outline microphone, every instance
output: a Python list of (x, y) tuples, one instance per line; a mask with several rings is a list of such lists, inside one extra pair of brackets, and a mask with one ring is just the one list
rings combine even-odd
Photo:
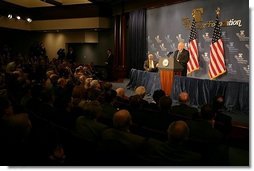
[(169, 57), (172, 53), (173, 55), (173, 52), (168, 52), (167, 56)]

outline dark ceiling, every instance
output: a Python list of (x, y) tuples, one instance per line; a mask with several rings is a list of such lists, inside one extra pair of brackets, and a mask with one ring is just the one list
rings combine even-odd
[(32, 18), (34, 20), (38, 20), (61, 19), (74, 18), (97, 17), (109, 17), (120, 12), (124, 12), (139, 8), (151, 8), (166, 5), (182, 2), (187, 0), (88, 0), (93, 3), (82, 4), (68, 5), (63, 5), (57, 1), (53, 0), (40, 0), (55, 6), (45, 7), (40, 7), (28, 8), (10, 3), (8, 1), (4, 1), (0, 0), (0, 16), (2, 15), (6, 16), (10, 13), (18, 15), (21, 15)]

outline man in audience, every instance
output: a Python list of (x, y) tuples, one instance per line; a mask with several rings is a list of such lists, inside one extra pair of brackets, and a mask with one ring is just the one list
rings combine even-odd
[(224, 105), (224, 97), (222, 96), (216, 96), (214, 99), (213, 110), (215, 114), (214, 121), (215, 121), (214, 125), (214, 129), (215, 128), (219, 130), (224, 134), (225, 138), (229, 135), (232, 129), (232, 117), (228, 115), (225, 114), (226, 112)]
[(194, 151), (196, 151), (202, 154), (203, 161), (204, 165), (223, 165), (227, 164), (227, 156), (228, 154), (227, 147), (222, 145), (223, 135), (221, 132), (216, 129), (213, 128), (214, 124), (214, 113), (211, 106), (208, 104), (206, 104), (201, 107), (201, 117), (198, 119), (192, 120), (188, 122), (188, 123), (190, 130), (190, 145)]
[(172, 106), (172, 113), (177, 115), (181, 115), (179, 116), (184, 118), (183, 119), (185, 118), (185, 120), (188, 119), (186, 120), (192, 119), (198, 117), (199, 113), (198, 114), (198, 109), (194, 107), (191, 107), (189, 104), (189, 94), (186, 92), (181, 92), (178, 99), (180, 104), (178, 105)]
[(107, 126), (97, 121), (102, 112), (102, 108), (99, 102), (97, 101), (90, 101), (90, 102), (82, 100), (79, 104), (79, 105), (83, 111), (84, 114), (76, 119), (76, 130), (80, 137), (91, 142), (95, 142), (95, 143), (100, 140), (101, 134), (104, 130), (108, 128)]
[(124, 88), (117, 88), (116, 91), (117, 95), (114, 103), (113, 104), (116, 108), (121, 109), (128, 109), (129, 101), (129, 97), (125, 95), (125, 91)]
[(105, 162), (106, 165), (133, 165), (134, 163), (138, 164), (136, 160), (137, 153), (142, 149), (143, 141), (144, 143), (145, 138), (138, 135), (132, 134), (130, 131), (130, 127), (132, 124), (132, 119), (130, 113), (126, 110), (120, 110), (114, 114), (113, 121), (113, 128), (105, 130), (102, 134), (102, 143), (100, 149), (101, 153), (100, 157), (104, 157), (102, 159), (103, 164)]
[(150, 107), (154, 109), (158, 109), (159, 107), (159, 101), (161, 97), (165, 96), (165, 92), (163, 90), (159, 89), (160, 90), (155, 90), (152, 96), (153, 100), (149, 105)]
[(157, 140), (153, 139), (149, 139), (146, 144), (145, 149), (146, 147), (146, 156), (143, 156), (144, 161), (149, 164), (152, 165), (159, 165), (164, 166), (162, 165), (171, 166), (191, 166), (200, 165), (201, 163), (201, 155), (197, 153), (190, 150), (187, 145), (190, 131), (188, 126), (186, 122), (181, 120), (173, 122), (169, 125), (169, 126), (167, 130), (168, 136), (168, 141), (166, 142), (161, 142)]

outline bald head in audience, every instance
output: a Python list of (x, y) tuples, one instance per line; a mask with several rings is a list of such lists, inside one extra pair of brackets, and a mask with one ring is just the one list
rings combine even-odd
[(129, 132), (129, 128), (132, 122), (132, 119), (130, 114), (128, 110), (120, 110), (116, 112), (113, 117), (113, 124), (115, 128), (120, 130)]
[(146, 90), (144, 86), (140, 86), (135, 89), (135, 94), (141, 96), (143, 98), (145, 96)]
[(189, 100), (189, 94), (186, 92), (181, 92), (179, 95), (179, 102), (182, 103), (187, 103)]
[(125, 93), (125, 92), (124, 88), (118, 88), (116, 89), (117, 95), (117, 96), (122, 97), (124, 97)]
[(168, 130), (168, 139), (170, 143), (177, 144), (181, 144), (186, 140), (188, 139), (189, 135), (189, 128), (186, 122), (181, 120), (173, 122), (169, 125)]
[(124, 99), (128, 100), (128, 96), (125, 95), (125, 91), (124, 88), (118, 88), (116, 89), (117, 95), (117, 96), (123, 99)]

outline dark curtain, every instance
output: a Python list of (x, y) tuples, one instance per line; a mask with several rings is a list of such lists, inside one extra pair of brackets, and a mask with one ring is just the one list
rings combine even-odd
[(127, 52), (127, 64), (129, 72), (131, 68), (139, 69), (143, 70), (143, 65), (144, 61), (146, 58), (147, 47), (146, 36), (146, 11), (145, 9), (141, 9), (130, 13), (129, 17), (128, 28), (128, 33)]
[(225, 98), (225, 106), (229, 112), (234, 111), (239, 111), (248, 114), (249, 112), (249, 83), (241, 82), (218, 81), (212, 80), (199, 79), (184, 77), (175, 76), (174, 83), (171, 95), (173, 100), (178, 100), (178, 96), (180, 92), (185, 91), (189, 93), (190, 97), (190, 101), (192, 105), (201, 106), (207, 103), (208, 103), (212, 104), (213, 100), (214, 97), (218, 95), (223, 95)]

